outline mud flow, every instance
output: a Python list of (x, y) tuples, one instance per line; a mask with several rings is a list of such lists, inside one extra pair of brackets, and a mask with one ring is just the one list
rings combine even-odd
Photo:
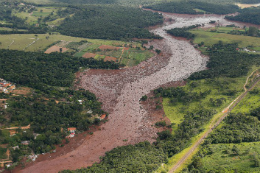
[(178, 85), (182, 82), (177, 83), (174, 81), (181, 81), (185, 79), (195, 72), (205, 69), (208, 58), (204, 56), (198, 51), (186, 40), (178, 40), (168, 35), (164, 29), (187, 26), (204, 23), (205, 27), (214, 25), (208, 25), (209, 21), (214, 20), (221, 25), (233, 24), (244, 27), (244, 23), (231, 22), (224, 19), (224, 16), (212, 15), (183, 15), (163, 13), (164, 17), (171, 20), (166, 20), (164, 25), (155, 27), (150, 31), (164, 38), (160, 40), (149, 41), (148, 46), (153, 45), (155, 49), (160, 49), (162, 53), (151, 58), (134, 67), (116, 70), (88, 70), (78, 74), (81, 82), (78, 88), (83, 88), (92, 92), (96, 95), (103, 104), (103, 109), (109, 113), (108, 122), (102, 125), (100, 129), (95, 132), (91, 137), (84, 140), (81, 145), (68, 153), (52, 159), (51, 158), (38, 162), (37, 161), (31, 166), (20, 171), (26, 173), (52, 173), (67, 169), (75, 170), (84, 167), (90, 166), (94, 163), (99, 161), (99, 156), (104, 156), (105, 152), (109, 151), (116, 147), (136, 143), (147, 140), (147, 141), (154, 142), (157, 136), (158, 129), (153, 127), (154, 123), (160, 120), (161, 116), (156, 116), (145, 106), (138, 101), (142, 96), (147, 94), (151, 91), (165, 84), (171, 84)]

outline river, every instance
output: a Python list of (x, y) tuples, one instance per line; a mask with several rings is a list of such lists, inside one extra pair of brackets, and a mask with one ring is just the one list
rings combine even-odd
[(217, 21), (219, 25), (234, 24), (238, 26), (244, 26), (245, 24), (230, 22), (224, 19), (224, 16), (212, 15), (184, 15), (163, 13), (165, 18), (171, 18), (176, 22), (165, 22), (164, 25), (151, 29), (151, 32), (159, 35), (165, 39), (150, 41), (148, 46), (153, 45), (155, 49), (162, 49), (162, 55), (157, 55), (145, 61), (134, 67), (117, 70), (90, 70), (80, 73), (81, 82), (80, 87), (89, 90), (95, 94), (103, 104), (103, 109), (110, 113), (107, 122), (87, 140), (86, 140), (79, 146), (72, 151), (60, 156), (49, 158), (40, 162), (36, 161), (33, 165), (22, 170), (22, 172), (31, 173), (46, 173), (44, 172), (52, 173), (67, 169), (75, 170), (84, 167), (90, 166), (95, 162), (99, 162), (99, 157), (104, 155), (108, 151), (116, 147), (129, 144), (133, 144), (147, 140), (151, 142), (156, 140), (158, 129), (153, 127), (154, 123), (159, 120), (151, 116), (139, 101), (142, 96), (164, 84), (185, 79), (193, 73), (205, 69), (208, 57), (204, 56), (187, 41), (176, 39), (168, 35), (164, 30), (178, 27), (189, 26), (195, 24), (205, 24), (205, 27), (209, 26), (209, 21), (213, 20)]

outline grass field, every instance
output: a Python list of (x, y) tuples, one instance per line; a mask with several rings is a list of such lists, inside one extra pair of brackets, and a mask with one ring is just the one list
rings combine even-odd
[[(218, 144), (210, 145), (210, 147), (212, 152), (213, 153), (206, 156), (202, 159), (203, 167), (208, 171), (212, 170), (216, 170), (224, 172), (228, 172), (235, 169), (239, 172), (246, 172), (250, 173), (255, 172), (259, 172), (260, 168), (255, 166), (254, 156), (255, 158), (256, 156), (259, 160), (260, 150), (260, 142), (250, 142), (252, 143), (231, 144)], [(233, 153), (232, 149), (235, 145), (239, 150), (239, 154)]]
[[(53, 43), (61, 40), (72, 41), (77, 41), (86, 40), (88, 39), (81, 38), (77, 38), (68, 36), (58, 35), (39, 34), (38, 33), (37, 38), (35, 34), (14, 34), (10, 35), (0, 35), (0, 39), (2, 43), (0, 46), (1, 49), (7, 49), (9, 45), (10, 45), (9, 49), (18, 50), (23, 50), (30, 44), (38, 38), (38, 40), (33, 44), (24, 51), (42, 51), (46, 49), (46, 47), (47, 47)], [(49, 38), (47, 39), (46, 37), (48, 36)]]
[(211, 32), (209, 31), (211, 30), (205, 30), (201, 29), (189, 31), (197, 36), (195, 37), (194, 42), (194, 43), (198, 44), (202, 42), (204, 42), (205, 46), (210, 46), (219, 42), (219, 41), (223, 41), (225, 43), (238, 43), (239, 48), (250, 47), (250, 49), (258, 51), (260, 50), (260, 38), (256, 37), (245, 36), (241, 35), (235, 35), (227, 34), (226, 32), (233, 30), (233, 28), (229, 27), (222, 27), (218, 29), (221, 32), (225, 32), (226, 33)]
[(25, 12), (19, 12), (14, 10), (12, 13), (12, 14), (21, 18), (26, 19), (26, 22), (30, 24), (34, 24), (38, 23), (38, 18), (43, 17), (43, 18), (49, 15), (53, 12), (53, 15), (56, 15), (56, 12), (60, 9), (62, 8), (60, 7), (37, 7), (36, 10), (31, 13)]

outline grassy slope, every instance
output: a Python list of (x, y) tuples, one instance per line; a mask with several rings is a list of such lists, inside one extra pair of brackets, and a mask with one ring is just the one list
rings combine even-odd
[[(260, 50), (260, 38), (256, 37), (245, 36), (241, 35), (233, 35), (224, 33), (210, 32), (210, 30), (208, 30), (198, 29), (200, 30), (196, 30), (190, 31), (197, 36), (195, 37), (194, 42), (194, 43), (198, 44), (199, 43), (204, 42), (205, 44), (210, 46), (219, 42), (219, 41), (223, 41), (225, 43), (238, 43), (239, 47), (241, 48), (253, 46), (252, 49), (256, 50)], [(219, 28), (219, 31), (222, 32), (227, 32), (232, 30), (232, 28)]]
[[(210, 145), (210, 147), (214, 154), (208, 155), (202, 159), (203, 164), (205, 169), (208, 170), (216, 170), (223, 169), (223, 171), (228, 172), (231, 170), (237, 169), (240, 172), (259, 172), (259, 167), (253, 167), (254, 163), (253, 158), (254, 155), (258, 156), (260, 153), (260, 142), (250, 142), (252, 143), (231, 144), (218, 144)], [(232, 153), (227, 155), (226, 150), (227, 150), (231, 151), (234, 145), (236, 145), (239, 150), (241, 154), (237, 155)]]
[[(38, 34), (37, 38), (39, 38), (39, 40), (35, 43), (26, 49), (26, 51), (42, 51), (48, 46), (53, 43), (57, 41), (63, 40), (68, 41), (78, 42), (82, 40), (87, 40), (92, 43), (97, 44), (112, 45), (118, 43), (124, 44), (125, 42), (109, 40), (90, 39), (75, 37), (66, 36), (62, 35), (56, 35), (42, 34)], [(34, 41), (36, 37), (35, 34), (14, 34), (10, 35), (0, 35), (0, 39), (2, 43), (0, 46), (1, 49), (6, 49), (12, 42), (14, 39), (14, 43), (10, 46), (10, 49), (19, 50), (23, 50), (26, 46)], [(49, 36), (49, 39), (46, 39), (47, 36)]]
[[(38, 23), (38, 18), (41, 17), (45, 17), (52, 13), (53, 11), (55, 16), (56, 15), (56, 11), (57, 12), (59, 8), (57, 7), (36, 7), (37, 11), (33, 11), (32, 13), (24, 12), (19, 12), (14, 10), (12, 13), (16, 16), (24, 19), (27, 18), (26, 22), (30, 24), (34, 24)], [(41, 11), (42, 9), (42, 13)]]

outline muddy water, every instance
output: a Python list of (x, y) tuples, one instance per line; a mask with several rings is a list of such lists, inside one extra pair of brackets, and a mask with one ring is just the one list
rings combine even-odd
[(82, 145), (70, 152), (57, 158), (36, 163), (30, 167), (26, 168), (21, 171), (26, 173), (33, 172), (42, 173), (49, 172), (47, 173), (57, 172), (66, 169), (77, 169), (89, 166), (99, 161), (99, 157), (104, 155), (108, 151), (118, 146), (137, 143), (146, 140), (153, 142), (157, 136), (158, 129), (151, 127), (158, 119), (149, 115), (139, 102), (139, 100), (143, 95), (147, 94), (152, 90), (164, 84), (174, 81), (179, 81), (185, 79), (192, 73), (205, 69), (208, 58), (201, 55), (199, 51), (195, 50), (187, 41), (175, 39), (167, 34), (164, 30), (176, 27), (189, 26), (189, 25), (207, 23), (211, 20), (217, 20), (221, 23), (229, 24), (229, 22), (224, 20), (222, 16), (195, 16), (184, 15), (164, 14), (165, 17), (174, 19), (176, 23), (167, 23), (150, 31), (163, 37), (164, 39), (160, 41), (156, 40), (148, 43), (158, 49), (162, 50), (163, 54), (155, 56), (135, 67), (118, 70), (91, 70), (81, 73), (81, 87), (87, 89), (96, 94), (103, 104), (103, 109), (110, 113), (108, 118), (108, 122), (102, 125), (100, 130), (94, 133), (90, 139), (84, 141)]

